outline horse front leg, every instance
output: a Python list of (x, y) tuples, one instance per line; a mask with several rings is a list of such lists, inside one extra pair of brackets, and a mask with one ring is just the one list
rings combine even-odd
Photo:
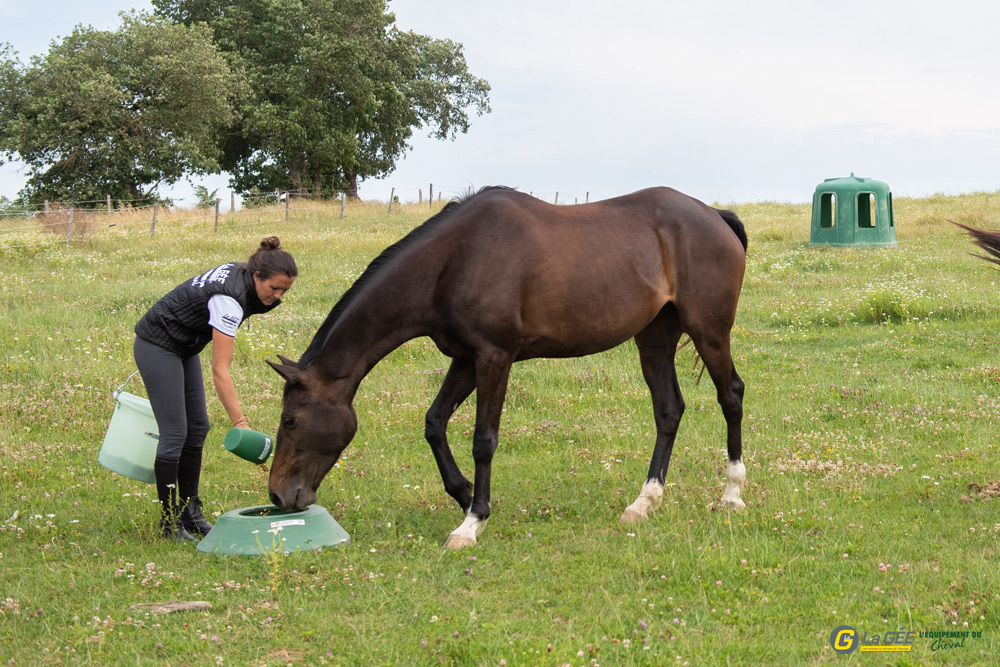
[(477, 355), (476, 370), (477, 411), (472, 450), (475, 465), (475, 480), (471, 505), (462, 524), (451, 533), (444, 546), (450, 549), (474, 546), (490, 515), (490, 486), (492, 459), (498, 444), (498, 432), (513, 356), (499, 351)]
[(468, 512), (472, 502), (472, 484), (462, 473), (455, 460), (447, 439), (447, 428), (450, 418), (461, 404), (468, 398), (476, 384), (475, 367), (470, 359), (454, 358), (451, 363), (443, 383), (434, 401), (426, 414), (425, 427), (425, 437), (430, 446), (440, 472), (445, 490), (459, 505), (464, 512)]

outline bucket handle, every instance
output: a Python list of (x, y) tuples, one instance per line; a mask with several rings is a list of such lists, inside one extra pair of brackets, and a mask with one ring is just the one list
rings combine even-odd
[(122, 385), (117, 388), (113, 393), (113, 398), (117, 401), (120, 394), (121, 394), (125, 387), (134, 376), (141, 371), (137, 370), (130, 375), (129, 376)]

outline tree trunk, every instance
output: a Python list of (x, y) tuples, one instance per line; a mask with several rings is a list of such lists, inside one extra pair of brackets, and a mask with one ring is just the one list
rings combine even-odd
[(289, 176), (291, 183), (291, 189), (301, 188), (303, 186), (302, 179), (302, 171), (303, 173), (302, 163), (298, 161), (294, 161), (289, 164)]
[(347, 185), (345, 189), (345, 194), (348, 199), (355, 201), (361, 201), (358, 192), (358, 177), (356, 173), (352, 174), (347, 174), (346, 179)]

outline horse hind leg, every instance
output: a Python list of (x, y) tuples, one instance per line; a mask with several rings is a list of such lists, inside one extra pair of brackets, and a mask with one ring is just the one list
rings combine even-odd
[(730, 351), (729, 337), (727, 333), (724, 338), (694, 338), (695, 344), (716, 387), (718, 400), (727, 425), (727, 453), (726, 486), (721, 499), (721, 504), (736, 509), (744, 508), (745, 504), (741, 497), (741, 491), (746, 479), (746, 470), (742, 458), (742, 428), (744, 383), (735, 369)]
[[(736, 441), (734, 446), (732, 442), (727, 442), (728, 454), (728, 459), (726, 475), (727, 480), (726, 488), (722, 497), (722, 504), (738, 509), (744, 508), (745, 504), (741, 497), (741, 491), (746, 479), (746, 469), (742, 459), (741, 423), (742, 419), (742, 402), (744, 391), (744, 383), (733, 367), (732, 374), (732, 391), (738, 397), (739, 413), (739, 419), (736, 428)], [(730, 421), (727, 416), (727, 426)]]
[(668, 304), (653, 322), (635, 337), (644, 378), (650, 390), (657, 432), (655, 445), (646, 480), (636, 500), (626, 508), (620, 518), (620, 522), (633, 522), (645, 520), (649, 512), (659, 506), (664, 490), (665, 480), (675, 438), (685, 407), (677, 379), (674, 358), (676, 347), (681, 335), (674, 307)]

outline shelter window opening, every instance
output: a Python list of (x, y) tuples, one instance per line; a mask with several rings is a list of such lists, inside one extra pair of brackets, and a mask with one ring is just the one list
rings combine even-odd
[(857, 215), (859, 228), (874, 228), (877, 217), (877, 198), (875, 194), (870, 192), (863, 192), (858, 195), (857, 200)]
[(836, 194), (832, 193), (824, 193), (821, 195), (820, 210), (820, 228), (834, 228), (836, 217)]

